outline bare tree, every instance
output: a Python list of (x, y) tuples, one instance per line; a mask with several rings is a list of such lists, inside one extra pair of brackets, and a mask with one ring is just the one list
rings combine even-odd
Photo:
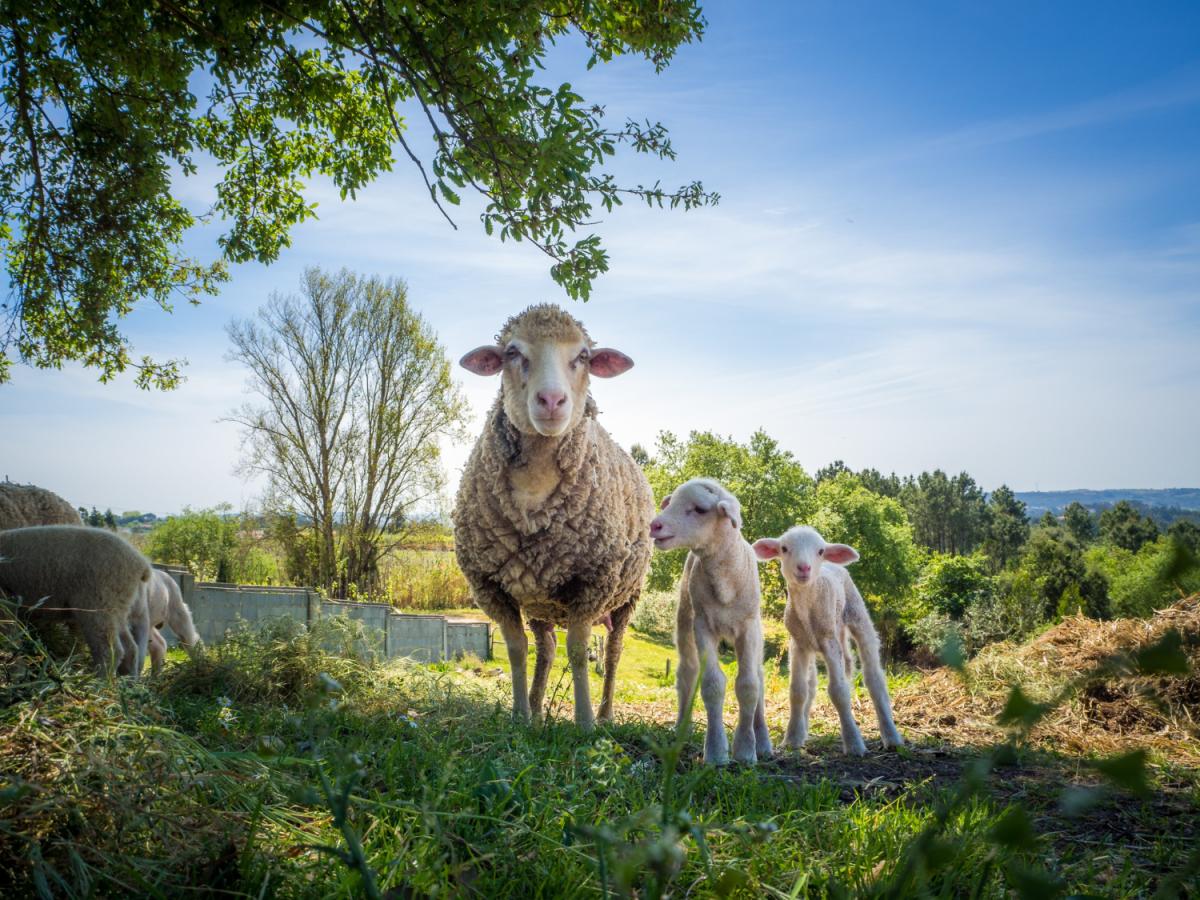
[(466, 414), (466, 403), (450, 376), (450, 364), (429, 325), (409, 306), (404, 282), (360, 277), (345, 270), (331, 276), (313, 268), (305, 272), (300, 296), (273, 295), (255, 320), (233, 321), (227, 330), (234, 347), (228, 357), (249, 368), (248, 390), (257, 397), (229, 417), (243, 427), (243, 471), (267, 474), (269, 505), (277, 511), (308, 515), (316, 536), (318, 581), (327, 592), (345, 592), (350, 583), (366, 591), (376, 586), (379, 561), (399, 540), (412, 508), (436, 496), (444, 484), (438, 438), (460, 436)]

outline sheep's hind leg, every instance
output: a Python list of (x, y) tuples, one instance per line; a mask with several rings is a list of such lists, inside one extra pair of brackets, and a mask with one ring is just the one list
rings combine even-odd
[(530, 619), (529, 625), (534, 634), (536, 649), (535, 667), (529, 694), (529, 704), (533, 721), (540, 722), (544, 714), (544, 701), (549, 672), (553, 665), (556, 653), (557, 641), (554, 625), (546, 621)]
[(596, 723), (591, 705), (588, 665), (588, 652), (591, 635), (592, 625), (590, 621), (569, 623), (567, 630), (567, 649), (574, 690), (575, 712), (575, 719), (577, 726), (586, 731), (591, 731)]
[(603, 679), (602, 696), (597, 718), (600, 722), (610, 723), (613, 719), (613, 712), (616, 672), (623, 649), (625, 633), (635, 605), (631, 602), (611, 612), (611, 630), (605, 645), (605, 663)]
[(842, 641), (838, 636), (824, 641), (822, 645), (822, 651), (826, 661), (826, 667), (829, 680), (829, 695), (839, 715), (843, 748), (844, 752), (850, 755), (859, 756), (865, 755), (866, 747), (858, 727), (853, 717), (850, 686), (845, 674)]

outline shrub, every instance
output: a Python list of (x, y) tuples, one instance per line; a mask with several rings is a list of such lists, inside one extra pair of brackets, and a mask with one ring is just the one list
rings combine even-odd
[(673, 590), (648, 590), (644, 591), (635, 610), (630, 625), (636, 630), (649, 637), (673, 642), (674, 638), (678, 597), (678, 589)]
[(382, 600), (400, 609), (439, 610), (460, 608), (472, 605), (470, 588), (452, 552), (416, 550), (403, 550), (390, 555), (381, 563), (380, 578), (383, 594)]
[(981, 555), (957, 556), (934, 553), (927, 563), (915, 589), (916, 598), (926, 608), (955, 620), (960, 619), (970, 606), (991, 595), (994, 590), (993, 579), (987, 573), (985, 560)]

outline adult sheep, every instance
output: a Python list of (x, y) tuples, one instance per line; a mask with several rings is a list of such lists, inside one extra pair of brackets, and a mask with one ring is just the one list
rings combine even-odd
[[(511, 661), (514, 717), (522, 721), (541, 716), (546, 684), (556, 647), (555, 626), (566, 626), (568, 656), (573, 680), (576, 724), (585, 729), (594, 727), (586, 658), (593, 624), (603, 620), (609, 627), (599, 719), (611, 722), (615, 681), (625, 630), (638, 598), (650, 559), (649, 523), (654, 514), (652, 491), (638, 466), (596, 420), (597, 408), (589, 393), (590, 376), (610, 378), (629, 370), (633, 360), (617, 350), (596, 347), (581, 323), (556, 305), (535, 305), (505, 322), (495, 344), (475, 348), (460, 363), (476, 375), (502, 374), (501, 388), (463, 473), (454, 510), (456, 555), (477, 603), (501, 628)], [(526, 694), (526, 618), (536, 638), (536, 658), (532, 684)]]
[(106, 674), (116, 660), (123, 670), (136, 675), (147, 648), (149, 625), (145, 594), (152, 574), (149, 562), (125, 540), (106, 530), (79, 526), (51, 525), (0, 531), (0, 594), (18, 603), (23, 614), (36, 621), (68, 620), (77, 626), (89, 648), (99, 673)]
[(4, 482), (0, 484), (0, 531), (42, 525), (82, 525), (81, 519), (76, 509), (59, 495), (40, 487)]

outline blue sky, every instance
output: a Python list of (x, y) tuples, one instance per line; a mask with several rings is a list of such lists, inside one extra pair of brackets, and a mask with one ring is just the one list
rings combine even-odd
[[(606, 104), (615, 125), (629, 115), (665, 122), (680, 156), (674, 164), (623, 158), (614, 169), (627, 181), (682, 183), (698, 176), (724, 197), (718, 208), (685, 213), (623, 208), (599, 225), (612, 265), (588, 304), (574, 308), (599, 342), (626, 350), (638, 363), (628, 375), (594, 385), (605, 424), (623, 444), (652, 444), (658, 430), (708, 429), (743, 440), (761, 425), (812, 470), (835, 458), (888, 471), (967, 470), (988, 490), (1004, 482), (1017, 489), (1195, 486), (1200, 479), (1200, 4), (737, 3), (707, 3), (708, 33), (659, 77), (644, 63), (628, 59), (585, 73), (571, 45), (555, 53), (547, 82), (570, 81), (582, 95)], [(102, 386), (80, 368), (48, 373), (21, 368), (0, 392), (0, 475), (49, 486), (81, 505), (164, 512), (221, 502), (253, 503), (262, 485), (236, 477), (238, 430), (219, 419), (242, 401), (243, 372), (225, 361), (227, 321), (251, 315), (272, 291), (295, 291), (306, 264), (401, 277), (453, 357), (490, 339), (507, 315), (533, 301), (566, 301), (537, 250), (486, 238), (470, 208), (458, 211), (459, 231), (451, 231), (423, 194), (417, 172), (398, 159), (395, 170), (347, 204), (325, 183), (311, 186), (320, 219), (296, 230), (293, 245), (274, 266), (239, 266), (219, 297), (168, 316), (152, 308), (136, 312), (125, 324), (137, 352), (189, 358), (188, 382), (170, 395), (146, 394), (124, 382)], [(459, 371), (474, 411), (485, 411), (498, 384)], [(211, 195), (210, 172), (179, 187), (199, 209)], [(216, 231), (197, 230), (189, 251), (211, 257)], [(445, 448), (452, 485), (469, 447)]]

